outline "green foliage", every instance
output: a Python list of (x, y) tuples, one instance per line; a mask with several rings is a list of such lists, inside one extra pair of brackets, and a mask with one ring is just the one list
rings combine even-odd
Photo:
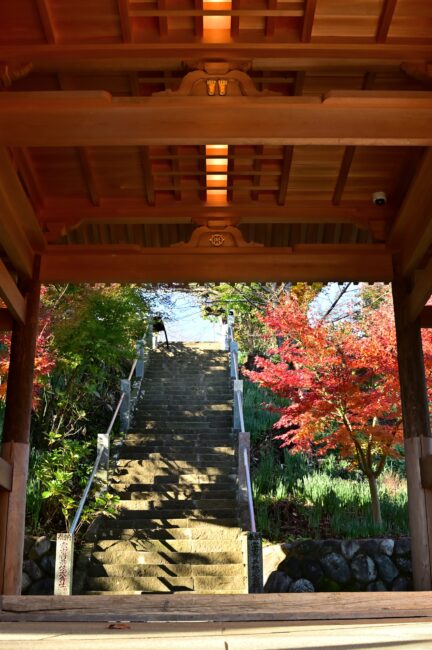
[(272, 428), (274, 424), (279, 418), (278, 413), (267, 410), (264, 406), (270, 403), (277, 407), (286, 405), (286, 400), (277, 397), (269, 390), (261, 387), (245, 379), (244, 384), (244, 400), (243, 404), (244, 408), (245, 424), (246, 431), (251, 432), (251, 441), (253, 445), (258, 444)]
[(385, 471), (379, 480), (379, 493), (382, 506), (384, 525), (379, 527), (373, 522), (370, 510), (371, 498), (367, 481), (359, 477), (343, 478), (336, 476), (341, 471), (336, 460), (320, 469), (314, 469), (303, 454), (292, 455), (285, 451), (282, 463), (278, 461), (275, 454), (268, 451), (259, 460), (253, 471), (253, 486), (258, 528), (266, 538), (273, 541), (280, 541), (303, 536), (319, 538), (324, 537), (352, 538), (387, 535), (408, 534), (407, 490), (405, 480), (389, 469)]
[[(127, 375), (135, 352), (136, 340), (144, 335), (148, 316), (148, 301), (141, 288), (134, 285), (122, 286), (87, 285), (60, 287), (51, 285), (44, 290), (42, 307), (48, 328), (51, 351), (55, 364), (41, 386), (32, 425), (32, 447), (27, 502), (27, 522), (30, 532), (56, 532), (68, 529), (75, 513), (94, 463), (96, 434), (106, 429), (118, 398), (119, 379)], [(98, 490), (97, 484), (84, 509), (80, 525), (90, 522), (97, 513), (112, 514), (117, 497)]]
[[(88, 442), (65, 438), (59, 433), (50, 432), (48, 436), (48, 449), (43, 451), (32, 451), (30, 465), (30, 478), (27, 491), (28, 527), (31, 533), (36, 534), (41, 531), (54, 530), (68, 530), (79, 503), (82, 494), (92, 469), (95, 453), (94, 445)], [(90, 498), (83, 511), (81, 524), (88, 523), (98, 514), (111, 514), (118, 498), (108, 493), (104, 493)]]

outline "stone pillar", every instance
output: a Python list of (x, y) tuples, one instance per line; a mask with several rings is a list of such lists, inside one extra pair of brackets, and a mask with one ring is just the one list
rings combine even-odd
[(263, 593), (263, 566), (262, 543), (261, 533), (256, 532), (256, 533), (249, 532), (247, 540), (248, 579), (248, 593)]

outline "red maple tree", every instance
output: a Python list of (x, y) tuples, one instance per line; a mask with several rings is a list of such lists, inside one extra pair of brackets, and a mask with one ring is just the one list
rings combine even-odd
[[(387, 298), (378, 309), (366, 308), (359, 319), (347, 319), (336, 324), (317, 319), (312, 321), (294, 298), (288, 298), (267, 312), (263, 319), (270, 332), (284, 340), (278, 348), (270, 351), (270, 358), (256, 357), (257, 371), (244, 371), (251, 380), (289, 400), (289, 406), (275, 409), (281, 415), (274, 428), (284, 430), (277, 437), (294, 452), (323, 455), (330, 450), (337, 452), (340, 458), (347, 459), (368, 478), (371, 496), (373, 521), (382, 524), (377, 482), (388, 457), (400, 457), (403, 438), (395, 329), (391, 299)], [(426, 369), (428, 377), (429, 397), (432, 400), (432, 338), (430, 330), (423, 335)]]

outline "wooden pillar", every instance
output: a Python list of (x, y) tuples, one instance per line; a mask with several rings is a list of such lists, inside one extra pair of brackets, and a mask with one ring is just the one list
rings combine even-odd
[(400, 383), (405, 445), (406, 468), (408, 488), (409, 513), (414, 589), (419, 590), (432, 590), (432, 490), (425, 488), (421, 473), (421, 460), (432, 454), (432, 443), (425, 375), (424, 357), (422, 347), (420, 319), (410, 323), (408, 306), (409, 288), (407, 280), (396, 278), (393, 282), (393, 293), (397, 339)]
[(37, 335), (40, 294), (40, 286), (39, 277), (40, 259), (36, 258), (32, 278), (23, 288), (27, 300), (25, 325), (16, 321), (13, 327), (7, 389), (3, 436), (2, 456), (13, 465), (12, 488), (10, 492), (0, 492), (0, 593), (13, 595), (21, 593), (21, 585), (25, 524), (26, 489), (27, 481), (32, 403), (34, 360)]

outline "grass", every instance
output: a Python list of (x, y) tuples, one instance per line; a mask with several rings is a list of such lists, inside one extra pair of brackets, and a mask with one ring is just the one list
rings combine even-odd
[(389, 465), (379, 480), (379, 492), (384, 525), (380, 528), (372, 521), (370, 496), (368, 484), (359, 472), (350, 471), (347, 462), (340, 462), (331, 455), (319, 462), (319, 466), (302, 454), (292, 454), (286, 449), (280, 451), (278, 441), (273, 440), (275, 432), (270, 430), (277, 418), (277, 414), (262, 411), (259, 406), (264, 402), (272, 402), (272, 396), (268, 392), (264, 393), (255, 385), (248, 383), (245, 387), (245, 411), (247, 426), (251, 432), (254, 462), (252, 468), (253, 489), (258, 529), (263, 533), (264, 538), (270, 541), (286, 541), (301, 537), (322, 538), (326, 537), (353, 538), (380, 536), (399, 536), (408, 534), (407, 487), (400, 464)]

